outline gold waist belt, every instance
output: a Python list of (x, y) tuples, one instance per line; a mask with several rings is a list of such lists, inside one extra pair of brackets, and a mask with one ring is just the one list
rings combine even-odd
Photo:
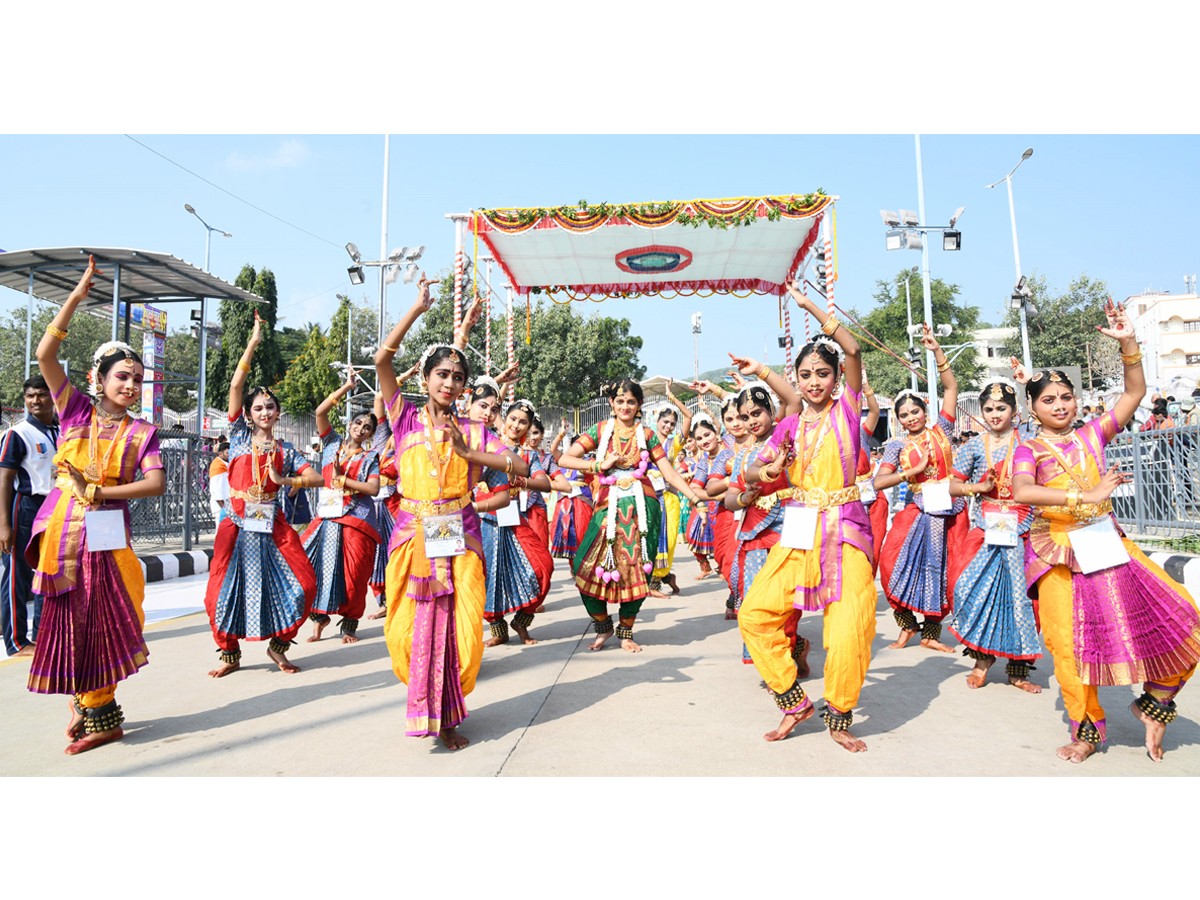
[(1111, 500), (1106, 500), (1098, 504), (1079, 504), (1073, 508), (1065, 506), (1050, 506), (1038, 507), (1043, 515), (1047, 514), (1070, 517), (1079, 522), (1086, 522), (1111, 513), (1113, 509)]
[(402, 497), (399, 504), (400, 509), (416, 517), (419, 521), (427, 516), (448, 514), (461, 510), (473, 501), (468, 494), (461, 497), (444, 500), (413, 500)]
[(249, 490), (230, 489), (230, 498), (251, 502), (271, 502), (276, 496), (278, 491), (272, 491), (268, 492), (257, 486), (252, 486)]
[[(860, 488), (858, 483), (835, 491), (829, 491), (822, 488), (789, 488), (759, 499), (754, 504), (762, 509), (769, 509), (777, 502), (792, 500), (807, 507), (826, 508), (843, 505), (860, 501)], [(771, 501), (764, 506), (764, 501)]]

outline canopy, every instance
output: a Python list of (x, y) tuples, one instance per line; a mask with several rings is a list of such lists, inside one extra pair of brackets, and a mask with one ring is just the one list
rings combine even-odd
[(705, 292), (739, 292), (781, 296), (815, 245), (824, 214), (836, 198), (818, 192), (812, 194), (613, 205), (581, 202), (578, 206), (476, 210), (469, 215), (469, 229), (487, 246), (517, 293), (565, 293), (574, 300), (590, 296), (684, 295)]

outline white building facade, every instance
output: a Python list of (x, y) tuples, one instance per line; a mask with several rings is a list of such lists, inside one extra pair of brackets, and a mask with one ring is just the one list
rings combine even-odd
[(1200, 296), (1194, 292), (1185, 294), (1154, 292), (1132, 296), (1126, 299), (1125, 305), (1143, 350), (1143, 359), (1148, 385), (1153, 389), (1178, 393), (1183, 387), (1189, 391), (1200, 383)]

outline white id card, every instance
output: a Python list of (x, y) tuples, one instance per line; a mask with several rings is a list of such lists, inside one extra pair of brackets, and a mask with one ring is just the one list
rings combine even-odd
[(780, 542), (787, 548), (810, 550), (814, 548), (819, 511), (816, 507), (799, 507), (787, 506), (784, 511), (783, 527)]
[(344, 516), (346, 504), (344, 493), (341, 489), (320, 488), (318, 492), (318, 502), (317, 515), (323, 519), (334, 519)]
[(1089, 525), (1067, 533), (1073, 552), (1083, 574), (1089, 574), (1129, 562), (1130, 558), (1113, 524), (1112, 518), (1107, 516)]
[(438, 515), (426, 517), (422, 523), (424, 532), (426, 557), (431, 558), (457, 556), (465, 553), (465, 536), (463, 519), (460, 512), (450, 514)]
[(951, 511), (953, 505), (949, 489), (949, 479), (923, 482), (922, 491), (924, 498), (924, 511), (928, 513), (937, 513)]
[(871, 481), (867, 480), (859, 483), (860, 501), (865, 504), (871, 503), (876, 499), (877, 493)]
[(497, 509), (495, 513), (498, 527), (514, 527), (518, 525), (520, 521), (520, 516), (518, 507), (510, 502), (507, 506)]
[(568, 496), (572, 498), (582, 496), (582, 489), (580, 485), (576, 483), (572, 482), (571, 485), (570, 492)]
[(91, 552), (126, 548), (127, 544), (123, 512), (119, 510), (98, 510), (85, 512), (86, 549)]
[(657, 468), (651, 468), (647, 474), (655, 491), (662, 492), (666, 486), (665, 478)]
[(734, 511), (733, 514), (734, 520), (739, 523), (743, 520), (745, 512), (745, 508), (741, 508)]
[(275, 514), (275, 504), (271, 502), (253, 502), (247, 501), (244, 508), (243, 521), (243, 527), (246, 531), (261, 533), (272, 533)]
[(1016, 547), (1019, 540), (1019, 516), (1014, 512), (999, 510), (988, 510), (983, 512), (983, 519), (985, 543), (989, 545), (1011, 547)]
[(529, 492), (526, 490), (521, 490), (518, 495), (519, 507), (519, 511), (523, 513), (528, 511), (529, 499)]

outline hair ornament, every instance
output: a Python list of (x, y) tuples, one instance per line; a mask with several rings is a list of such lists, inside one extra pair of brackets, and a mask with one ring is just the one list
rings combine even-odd
[(476, 391), (482, 387), (490, 388), (498, 397), (501, 392), (498, 382), (490, 376), (486, 375), (481, 375), (474, 380), (472, 391)]
[(93, 364), (87, 375), (89, 386), (89, 391), (93, 397), (99, 396), (100, 391), (99, 378), (99, 367), (102, 360), (106, 357), (118, 352), (122, 354), (127, 361), (135, 358), (136, 354), (132, 347), (124, 342), (111, 340), (101, 344), (93, 354)]

